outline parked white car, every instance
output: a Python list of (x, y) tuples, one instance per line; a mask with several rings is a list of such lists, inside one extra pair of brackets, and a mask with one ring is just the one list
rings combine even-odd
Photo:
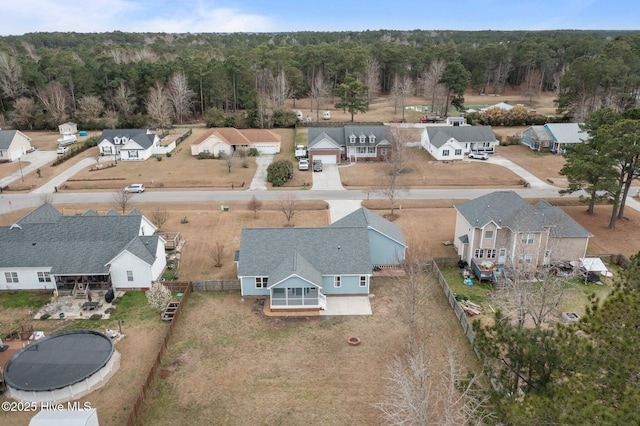
[(57, 154), (59, 155), (63, 155), (67, 153), (69, 150), (69, 148), (65, 146), (58, 146), (57, 150)]
[(309, 160), (304, 158), (299, 160), (298, 169), (302, 171), (303, 170), (309, 170)]
[(143, 184), (133, 184), (124, 188), (123, 191), (126, 193), (141, 193), (145, 191), (145, 188)]
[(473, 151), (469, 153), (468, 158), (471, 159), (488, 160), (488, 154), (484, 152), (475, 152)]

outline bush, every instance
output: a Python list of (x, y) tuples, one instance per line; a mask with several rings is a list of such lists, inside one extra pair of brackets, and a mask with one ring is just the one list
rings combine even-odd
[(202, 152), (198, 154), (197, 159), (214, 159), (215, 157), (212, 153), (208, 153)]
[(51, 316), (50, 314), (46, 313), (47, 314), (43, 314), (40, 318), (42, 320), (46, 320), (50, 318)]
[(157, 155), (156, 157), (157, 161), (162, 161), (162, 157), (161, 155)]
[(88, 319), (93, 320), (100, 320), (102, 318), (102, 314), (94, 314)]
[(172, 153), (171, 152), (167, 152), (166, 155), (166, 157), (171, 157), (172, 155)]
[(273, 186), (282, 186), (289, 178), (293, 176), (293, 165), (291, 161), (287, 160), (280, 160), (270, 164), (267, 170), (267, 181), (273, 184)]
[(252, 157), (256, 157), (260, 154), (257, 148), (253, 147), (250, 148), (249, 149), (249, 156)]
[(273, 112), (273, 127), (286, 128), (294, 127), (297, 121), (297, 117), (295, 112), (291, 110), (280, 109)]

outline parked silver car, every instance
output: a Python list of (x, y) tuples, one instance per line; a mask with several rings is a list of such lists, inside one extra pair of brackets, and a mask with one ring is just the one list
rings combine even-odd
[(145, 189), (144, 184), (133, 184), (124, 188), (123, 191), (126, 193), (141, 193), (145, 191)]
[(469, 159), (475, 159), (484, 160), (488, 160), (489, 157), (487, 153), (483, 152), (477, 152), (471, 151), (468, 156)]

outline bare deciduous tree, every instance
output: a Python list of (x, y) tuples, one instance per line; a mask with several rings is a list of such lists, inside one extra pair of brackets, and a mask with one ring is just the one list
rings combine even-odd
[(169, 128), (171, 125), (171, 107), (167, 92), (163, 86), (157, 81), (154, 86), (150, 90), (146, 104), (148, 114), (154, 121), (156, 125), (162, 128)]
[(169, 218), (169, 211), (165, 208), (161, 208), (160, 206), (156, 206), (156, 208), (151, 214), (150, 218), (153, 224), (160, 230), (165, 223), (166, 223)]
[(279, 109), (283, 107), (286, 100), (292, 96), (293, 90), (289, 83), (285, 73), (284, 69), (281, 69), (277, 76), (273, 79), (273, 86), (271, 98), (274, 108)]
[(17, 60), (13, 57), (8, 55), (6, 52), (0, 51), (0, 89), (6, 98), (12, 99), (14, 100), (19, 98), (25, 91), (26, 87), (22, 79), (22, 69)]
[(14, 109), (10, 113), (9, 119), (12, 124), (17, 127), (21, 127), (25, 126), (32, 130), (38, 114), (38, 107), (32, 98), (20, 97), (14, 102)]
[(233, 165), (233, 161), (234, 157), (230, 154), (225, 152), (220, 152), (219, 155), (219, 159), (221, 159), (225, 164), (228, 170), (229, 174)]
[(529, 102), (531, 102), (534, 97), (539, 97), (542, 90), (542, 86), (543, 78), (542, 73), (537, 69), (530, 69), (527, 73), (524, 80), (523, 85), (523, 94), (529, 97)]
[(373, 405), (380, 410), (386, 423), (392, 425), (451, 425), (474, 424), (481, 425), (488, 416), (485, 410), (488, 401), (477, 392), (477, 376), (468, 377), (464, 376), (453, 350), (449, 350), (447, 369), (439, 372), (431, 362), (432, 358), (424, 347), (414, 352), (395, 357), (393, 362), (387, 368), (387, 382), (384, 401)]
[(379, 192), (390, 202), (390, 214), (389, 219), (393, 219), (395, 215), (396, 202), (401, 195), (406, 191), (401, 181), (401, 175), (405, 172), (407, 159), (405, 142), (406, 136), (402, 133), (400, 129), (394, 129), (390, 134), (389, 139), (392, 144), (390, 156), (387, 158), (385, 166), (380, 168), (381, 175)]
[(39, 100), (46, 111), (47, 117), (51, 124), (57, 124), (65, 122), (67, 118), (68, 99), (68, 95), (62, 84), (56, 81), (50, 83), (44, 88), (40, 88), (36, 89), (36, 95)]
[(411, 95), (413, 88), (413, 84), (411, 78), (408, 76), (401, 77), (396, 74), (392, 88), (392, 96), (394, 100), (394, 113), (397, 113), (397, 109), (399, 105), (402, 111), (402, 120), (404, 120), (405, 114), (405, 110), (406, 98)]
[(258, 200), (255, 195), (254, 195), (248, 203), (248, 206), (247, 204), (249, 210), (253, 211), (254, 217), (255, 220), (257, 217), (257, 212), (261, 209), (263, 205), (262, 201)]
[(379, 94), (381, 90), (380, 71), (380, 65), (375, 57), (370, 57), (366, 60), (365, 67), (365, 71), (364, 82), (368, 88), (367, 93), (367, 100), (369, 103)]
[(430, 110), (432, 113), (436, 113), (440, 110), (435, 106), (444, 104), (444, 99), (446, 95), (446, 88), (441, 84), (439, 82), (445, 69), (446, 63), (442, 60), (437, 59), (432, 62), (422, 75), (422, 88), (424, 95), (430, 102)]
[(314, 101), (316, 106), (316, 115), (317, 113), (316, 121), (320, 120), (319, 119), (319, 111), (321, 108), (323, 100), (329, 93), (329, 87), (322, 73), (322, 71), (318, 71), (314, 77), (312, 83), (310, 86), (311, 110), (313, 107)]
[(214, 262), (214, 266), (218, 268), (222, 267), (223, 265), (222, 261), (224, 255), (225, 247), (224, 243), (218, 242), (216, 242), (214, 246), (211, 248), (210, 253)]
[(119, 86), (115, 90), (112, 101), (113, 102), (113, 106), (117, 112), (124, 116), (128, 116), (132, 113), (134, 109), (135, 99), (130, 88), (123, 82), (120, 82)]
[(183, 71), (174, 73), (168, 83), (168, 97), (173, 109), (173, 115), (179, 123), (183, 122), (184, 118), (190, 115), (192, 106), (194, 101), (195, 92), (189, 88), (187, 79)]
[(236, 152), (241, 161), (241, 164), (242, 168), (248, 168), (248, 164), (249, 152), (247, 149), (238, 149)]
[(117, 191), (112, 194), (112, 198), (111, 203), (114, 208), (121, 211), (122, 211), (123, 216), (126, 212), (127, 208), (129, 208), (131, 204), (132, 193), (121, 191)]
[(278, 196), (278, 199), (280, 203), (280, 210), (283, 214), (287, 220), (287, 226), (292, 226), (291, 221), (294, 216), (296, 212), (297, 204), (297, 197), (294, 193), (290, 192), (286, 192)]
[(85, 123), (91, 121), (96, 121), (100, 119), (104, 111), (104, 102), (100, 98), (96, 96), (91, 95), (89, 96), (84, 96), (78, 100), (78, 107), (76, 112), (76, 116), (78, 120)]

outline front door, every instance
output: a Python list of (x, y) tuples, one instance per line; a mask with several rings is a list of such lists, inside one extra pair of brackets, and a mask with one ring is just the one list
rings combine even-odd
[(500, 264), (504, 264), (506, 261), (506, 252), (507, 254), (506, 248), (500, 248), (498, 254), (498, 258), (497, 263)]

